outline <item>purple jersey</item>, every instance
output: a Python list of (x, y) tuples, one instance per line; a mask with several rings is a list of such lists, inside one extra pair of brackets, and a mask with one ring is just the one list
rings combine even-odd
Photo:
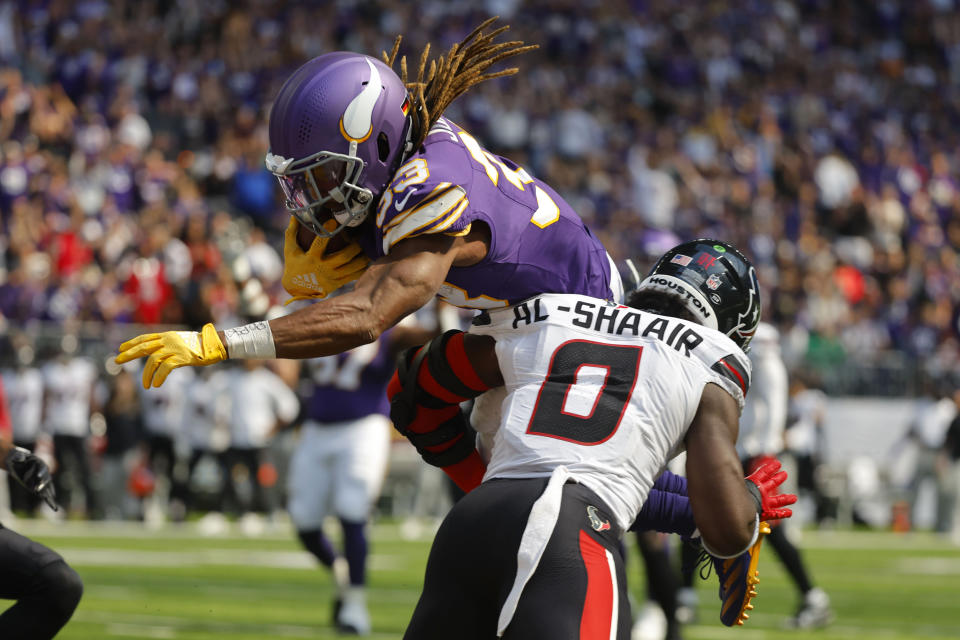
[(466, 235), (474, 222), (485, 222), (491, 233), (489, 254), (479, 263), (469, 267), (451, 268), (437, 296), (455, 306), (478, 309), (500, 308), (541, 293), (569, 293), (611, 299), (611, 267), (605, 249), (568, 204), (554, 190), (511, 161), (485, 151), (472, 136), (443, 117), (432, 128), (421, 151), (407, 160), (397, 171), (378, 205), (376, 220), (375, 246), (365, 246), (373, 259), (388, 254), (393, 246), (405, 238), (429, 234)]
[(396, 367), (388, 347), (390, 331), (387, 331), (376, 341), (340, 354), (307, 360), (306, 366), (309, 377), (309, 387), (305, 399), (305, 418), (321, 423), (333, 423), (354, 420), (376, 413), (389, 415), (389, 405), (386, 395), (386, 387)]

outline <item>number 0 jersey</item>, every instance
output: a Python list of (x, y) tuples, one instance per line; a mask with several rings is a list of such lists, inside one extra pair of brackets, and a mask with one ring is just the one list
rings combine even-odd
[(670, 458), (682, 449), (684, 436), (696, 413), (705, 384), (714, 383), (726, 390), (742, 408), (750, 377), (750, 362), (740, 348), (720, 332), (680, 319), (658, 315), (584, 296), (570, 295), (543, 295), (510, 308), (489, 312), (490, 324), (471, 327), (471, 333), (490, 335), (496, 339), (496, 353), (508, 392), (502, 408), (503, 421), (495, 437), (492, 455), (484, 478), (545, 476), (561, 465), (604, 500), (624, 530), (633, 522), (655, 479)]
[(455, 306), (478, 309), (504, 307), (544, 292), (585, 294), (603, 299), (620, 299), (622, 284), (603, 247), (571, 207), (556, 192), (511, 161), (484, 150), (472, 136), (443, 117), (432, 128), (421, 150), (408, 159), (398, 170), (378, 204), (374, 234), (365, 234), (359, 241), (372, 260), (388, 254), (402, 239), (430, 234), (467, 235), (473, 223), (486, 223), (491, 235), (488, 255), (477, 265), (451, 268), (437, 296)]

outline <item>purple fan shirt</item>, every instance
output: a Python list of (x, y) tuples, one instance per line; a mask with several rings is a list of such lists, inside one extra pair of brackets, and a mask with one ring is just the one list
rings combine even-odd
[(570, 206), (552, 188), (533, 177), (512, 161), (485, 151), (471, 135), (443, 117), (432, 128), (423, 146), (399, 168), (381, 199), (376, 212), (375, 233), (360, 240), (367, 254), (374, 259), (386, 255), (402, 239), (430, 234), (466, 235), (476, 223), (484, 223), (492, 233), (488, 255), (477, 265), (451, 268), (437, 296), (456, 306), (477, 309), (504, 307), (541, 293), (570, 293), (610, 299), (611, 268), (605, 249)]
[(386, 394), (386, 387), (397, 365), (389, 350), (390, 331), (386, 331), (376, 342), (361, 346), (341, 354), (308, 360), (305, 365), (309, 376), (304, 395), (305, 418), (323, 424), (356, 420), (372, 414), (389, 415), (389, 405)]

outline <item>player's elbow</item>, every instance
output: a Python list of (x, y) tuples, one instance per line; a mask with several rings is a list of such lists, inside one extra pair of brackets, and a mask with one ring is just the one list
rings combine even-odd
[(390, 327), (389, 323), (379, 318), (367, 318), (367, 322), (361, 322), (357, 328), (357, 333), (362, 344), (369, 344), (374, 342)]

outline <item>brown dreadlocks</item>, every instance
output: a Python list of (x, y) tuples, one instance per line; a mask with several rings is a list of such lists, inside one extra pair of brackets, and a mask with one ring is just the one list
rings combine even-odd
[[(526, 45), (521, 41), (494, 43), (495, 38), (509, 29), (508, 24), (484, 35), (482, 31), (497, 20), (496, 16), (483, 22), (460, 42), (452, 46), (446, 55), (429, 61), (430, 43), (426, 45), (421, 55), (416, 80), (411, 81), (408, 76), (406, 56), (400, 58), (400, 77), (410, 92), (414, 101), (412, 142), (414, 150), (423, 143), (430, 129), (450, 103), (474, 85), (484, 81), (517, 73), (518, 69), (514, 67), (495, 72), (484, 73), (490, 66), (501, 60), (535, 49), (539, 45)], [(385, 63), (393, 69), (402, 38), (399, 34), (389, 55), (384, 51), (382, 56)]]

